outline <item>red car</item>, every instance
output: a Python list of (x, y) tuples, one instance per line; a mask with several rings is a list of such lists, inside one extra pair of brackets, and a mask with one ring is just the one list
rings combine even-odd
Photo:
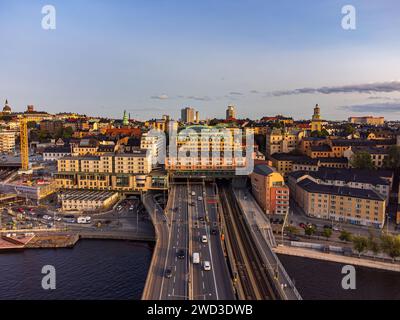
[(307, 227), (306, 224), (303, 223), (299, 223), (299, 226), (304, 229)]

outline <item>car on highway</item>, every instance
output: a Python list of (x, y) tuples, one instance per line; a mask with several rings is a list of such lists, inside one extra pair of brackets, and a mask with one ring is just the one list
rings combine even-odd
[(199, 218), (199, 221), (204, 221), (204, 217), (203, 216), (199, 216), (198, 220)]
[(165, 271), (165, 277), (167, 278), (171, 278), (172, 276), (172, 270), (169, 268), (168, 267)]
[(214, 228), (211, 230), (211, 234), (213, 235), (217, 235), (218, 233), (218, 229)]
[(207, 243), (208, 241), (207, 236), (206, 235), (202, 235), (201, 240), (202, 243)]
[(198, 252), (194, 252), (192, 256), (192, 260), (193, 264), (199, 264), (200, 262), (200, 256)]
[(210, 271), (211, 269), (211, 265), (209, 261), (204, 261), (203, 263), (203, 267), (204, 271)]
[(179, 259), (184, 259), (185, 257), (185, 251), (182, 249), (178, 251), (177, 256)]
[(196, 194), (195, 191), (192, 191), (191, 194), (193, 196), (197, 195)]
[(198, 196), (198, 201), (202, 201), (203, 199), (203, 197), (202, 196)]

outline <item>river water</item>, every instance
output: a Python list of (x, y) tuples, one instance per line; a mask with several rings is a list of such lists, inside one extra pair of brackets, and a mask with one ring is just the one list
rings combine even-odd
[(346, 290), (342, 289), (341, 283), (344, 276), (341, 272), (343, 265), (337, 263), (310, 259), (306, 258), (282, 255), (279, 255), (280, 260), (285, 267), (289, 275), (294, 279), (296, 287), (304, 299), (326, 299), (330, 300), (335, 299), (356, 299), (360, 300), (377, 299), (387, 299), (400, 300), (400, 273), (361, 267), (355, 266), (356, 272), (356, 290)]
[[(0, 299), (140, 299), (151, 258), (152, 246), (145, 243), (122, 241), (94, 240), (82, 240), (72, 249), (34, 249), (18, 252), (0, 253)], [(356, 266), (356, 283), (357, 289), (353, 291), (346, 291), (341, 288), (341, 280), (343, 276), (341, 272), (342, 265), (334, 263), (281, 255), (280, 258), (304, 299), (400, 299), (400, 273), (375, 270)], [(42, 277), (41, 270), (44, 265), (53, 265), (56, 270), (56, 290), (44, 290), (41, 286)]]
[[(84, 240), (78, 242), (74, 249), (31, 249), (20, 252), (0, 253), (0, 299), (140, 299), (151, 259), (152, 249), (150, 244), (124, 241)], [(44, 265), (53, 265), (56, 270), (56, 290), (44, 290), (41, 285), (42, 277), (41, 270)]]

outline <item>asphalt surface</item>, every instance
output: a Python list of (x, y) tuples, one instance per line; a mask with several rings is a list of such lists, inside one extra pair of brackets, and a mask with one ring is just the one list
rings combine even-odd
[[(179, 300), (186, 299), (201, 300), (234, 299), (233, 289), (229, 272), (220, 240), (220, 235), (215, 194), (211, 185), (205, 186), (198, 184), (176, 184), (171, 187), (168, 204), (166, 208), (166, 215), (167, 223), (161, 223), (161, 226), (168, 225), (160, 230), (160, 224), (156, 227), (163, 234), (159, 234), (158, 248), (155, 252), (154, 267), (149, 278), (147, 291), (152, 294), (145, 294), (143, 298), (165, 300)], [(200, 256), (200, 264), (194, 264), (192, 258), (194, 252), (198, 252)], [(211, 265), (211, 270), (207, 271), (203, 268), (203, 261), (209, 261)], [(181, 249), (186, 254), (180, 259), (177, 254)], [(201, 243), (202, 235), (207, 235), (207, 243)], [(211, 228), (218, 229), (217, 234), (211, 235)], [(166, 278), (166, 270), (171, 270), (171, 276)], [(204, 221), (200, 221), (199, 217), (203, 217)], [(191, 196), (193, 190), (196, 195)], [(201, 201), (197, 198), (201, 196)]]

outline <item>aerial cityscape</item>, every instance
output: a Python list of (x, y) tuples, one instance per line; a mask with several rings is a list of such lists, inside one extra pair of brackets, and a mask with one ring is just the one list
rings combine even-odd
[[(4, 74), (0, 82), (0, 235), (0, 288), (0, 300), (169, 300), (233, 301), (272, 300), (399, 300), (400, 296), (400, 69), (398, 33), (400, 5), (395, 1), (343, 3), (339, 1), (314, 2), (313, 10), (286, 0), (280, 4), (267, 1), (174, 1), (169, 5), (161, 1), (121, 1), (118, 5), (110, 1), (57, 1), (45, 6), (39, 1), (6, 1), (0, 7), (8, 9), (9, 15), (0, 14)], [(147, 315), (181, 315), (188, 310), (155, 308), (147, 310)], [(285, 14), (285, 19), (271, 14), (274, 10)], [(251, 311), (234, 309), (237, 314)]]

